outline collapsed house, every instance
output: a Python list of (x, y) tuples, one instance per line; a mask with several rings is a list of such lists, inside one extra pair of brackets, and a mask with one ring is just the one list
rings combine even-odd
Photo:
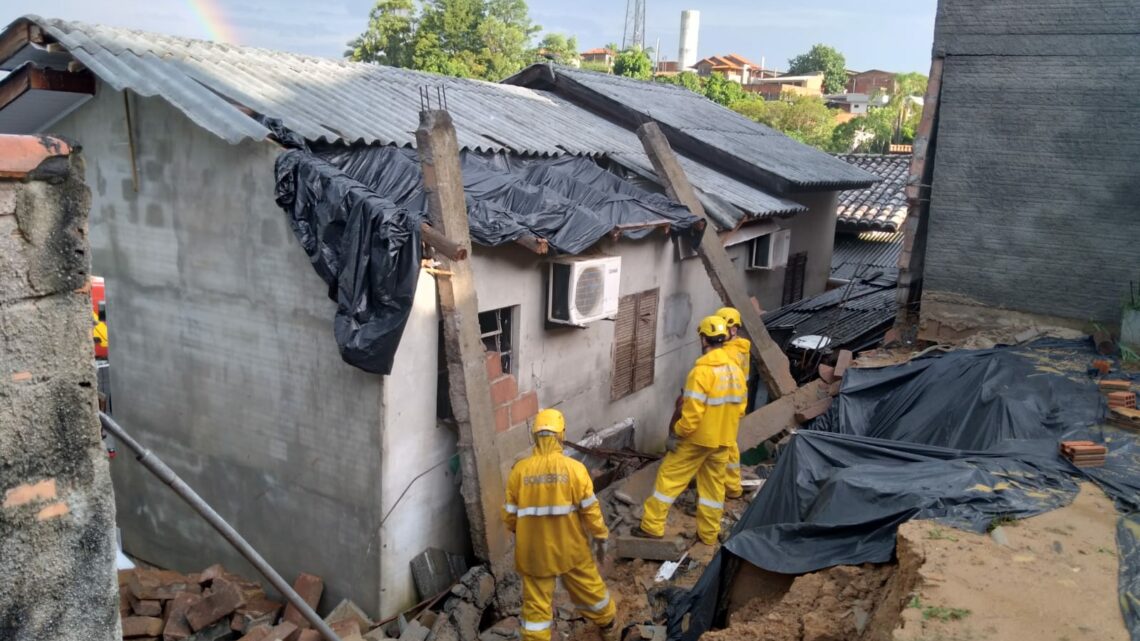
[[(662, 444), (673, 400), (696, 354), (695, 325), (720, 300), (684, 237), (693, 217), (667, 198), (629, 119), (616, 118), (560, 91), (500, 85), (31, 16), (15, 21), (0, 36), (0, 67), (11, 73), (0, 82), (0, 132), (58, 132), (84, 145), (92, 197), (90, 238), (95, 272), (105, 277), (107, 306), (116, 340), (110, 356), (115, 417), (162, 457), (285, 575), (308, 571), (326, 577), (329, 603), (348, 596), (383, 617), (417, 601), (409, 561), (427, 547), (463, 554), (469, 545), (456, 461), (456, 433), (448, 419), (435, 274), (413, 264), (398, 346), (392, 346), (389, 376), (380, 376), (345, 363), (346, 343), (334, 341), (335, 292), (294, 240), (297, 221), (281, 210), (274, 172), (286, 138), (299, 137), (307, 161), (406, 214), (416, 199), (400, 200), (393, 185), (370, 180), (362, 164), (377, 153), (389, 164), (408, 160), (424, 89), (452, 113), (466, 171), (475, 162), (515, 195), (544, 195), (529, 205), (482, 199), (468, 183), (469, 202), (497, 212), (514, 227), (508, 234), (478, 236), (472, 255), (481, 329), (497, 421), (493, 444), (504, 469), (529, 445), (526, 422), (541, 406), (557, 406), (567, 414), (570, 439), (634, 416), (639, 447), (652, 450)], [(674, 121), (713, 104), (682, 89), (583, 75), (625, 96), (630, 111), (658, 117), (709, 217), (759, 305), (769, 309), (780, 306), (790, 278), (797, 296), (812, 296), (827, 288), (838, 191), (871, 185), (875, 177), (721, 108), (698, 130)], [(124, 547), (139, 558), (183, 571), (217, 560), (240, 572), (251, 572), (219, 536), (137, 465), (119, 460), (112, 467)], [(577, 272), (604, 265), (612, 277), (552, 299), (552, 264)], [(586, 213), (564, 206), (585, 183), (600, 185)], [(645, 205), (630, 225), (604, 213), (625, 200)], [(574, 219), (590, 222), (590, 232), (574, 243), (558, 234)], [(573, 318), (552, 313), (551, 305), (585, 312)], [(577, 308), (571, 293), (596, 299)]]

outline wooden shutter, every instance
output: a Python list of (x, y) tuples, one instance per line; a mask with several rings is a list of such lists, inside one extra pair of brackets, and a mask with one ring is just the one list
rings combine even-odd
[(654, 381), (658, 294), (658, 290), (654, 289), (622, 297), (619, 302), (619, 309), (615, 325), (611, 387), (611, 400), (616, 400), (651, 385)]
[(803, 299), (804, 283), (806, 275), (807, 255), (806, 251), (789, 256), (785, 272), (782, 304), (787, 305)]

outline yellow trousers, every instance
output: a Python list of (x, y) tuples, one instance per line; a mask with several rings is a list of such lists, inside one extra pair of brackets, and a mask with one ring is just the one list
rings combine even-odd
[[(600, 627), (607, 626), (615, 620), (616, 608), (592, 558), (588, 559), (561, 576), (562, 581), (572, 600), (586, 618)], [(522, 584), (521, 637), (523, 641), (550, 641), (553, 627), (553, 600), (556, 577), (534, 577), (520, 573)]]
[(725, 495), (725, 469), (729, 455), (729, 447), (708, 448), (681, 441), (675, 451), (667, 453), (660, 466), (656, 478), (654, 492), (644, 503), (641, 529), (650, 534), (658, 536), (664, 535), (666, 519), (669, 509), (675, 500), (687, 487), (692, 478), (696, 475), (698, 496), (697, 513), (698, 537), (708, 545), (716, 545), (720, 527), (720, 521)]
[(727, 497), (734, 498), (740, 497), (743, 493), (741, 470), (741, 456), (738, 444), (735, 443), (728, 447), (729, 453), (725, 476), (725, 493)]

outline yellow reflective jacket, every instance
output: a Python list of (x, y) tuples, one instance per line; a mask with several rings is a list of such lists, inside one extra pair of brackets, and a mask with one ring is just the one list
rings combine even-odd
[(704, 447), (716, 447), (729, 446), (736, 443), (740, 417), (745, 413), (747, 400), (746, 381), (737, 361), (736, 355), (723, 348), (716, 348), (705, 354), (697, 360), (686, 381), (681, 416), (674, 429), (679, 438)]
[(737, 356), (739, 366), (743, 373), (746, 385), (750, 374), (750, 360), (751, 340), (738, 336), (726, 342), (724, 348), (727, 351)]
[(516, 534), (516, 568), (523, 574), (536, 577), (546, 577), (562, 575), (590, 558), (591, 552), (586, 535), (587, 530), (594, 538), (605, 539), (609, 534), (593, 489), (591, 477), (583, 464), (564, 455), (559, 441), (550, 435), (538, 439), (532, 455), (515, 464), (509, 475), (503, 517), (509, 529)]

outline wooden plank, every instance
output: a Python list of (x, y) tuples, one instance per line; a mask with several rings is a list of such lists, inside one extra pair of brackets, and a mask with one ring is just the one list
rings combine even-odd
[(420, 227), (421, 235), (423, 242), (453, 261), (463, 260), (467, 258), (467, 249), (461, 245), (452, 241), (440, 232), (427, 223), (422, 223)]
[[(450, 401), (459, 431), (458, 447), (462, 477), (462, 493), (470, 527), (475, 555), (494, 564), (503, 561), (507, 552), (507, 531), (499, 515), (505, 500), (505, 492), (498, 451), (495, 445), (495, 421), (478, 320), (478, 307), (471, 261), (455, 261), (443, 256), (443, 270), (451, 272), (450, 276), (437, 279), (437, 290), (443, 321), (445, 359), (447, 363)], [(454, 243), (469, 250), (470, 238), (457, 141), (450, 115), (445, 111), (422, 111), (416, 136), (431, 224)]]
[(936, 57), (932, 61), (930, 74), (922, 113), (913, 144), (913, 152), (905, 191), (908, 202), (908, 216), (903, 225), (904, 241), (904, 251), (900, 253), (898, 266), (899, 274), (896, 299), (898, 310), (896, 326), (903, 328), (916, 328), (917, 324), (925, 255), (926, 233), (935, 156), (938, 114), (944, 58)]
[[(710, 226), (706, 231), (704, 239), (696, 248), (714, 288), (724, 303), (737, 309), (742, 316), (742, 324), (752, 341), (753, 354), (758, 362), (760, 373), (773, 400), (795, 392), (797, 385), (791, 374), (787, 357), (769, 335), (759, 315), (754, 308), (744, 286), (743, 277), (732, 262)], [(649, 122), (640, 126), (637, 133), (661, 181), (670, 197), (684, 205), (695, 215), (707, 221), (707, 216), (668, 141), (655, 122)]]

